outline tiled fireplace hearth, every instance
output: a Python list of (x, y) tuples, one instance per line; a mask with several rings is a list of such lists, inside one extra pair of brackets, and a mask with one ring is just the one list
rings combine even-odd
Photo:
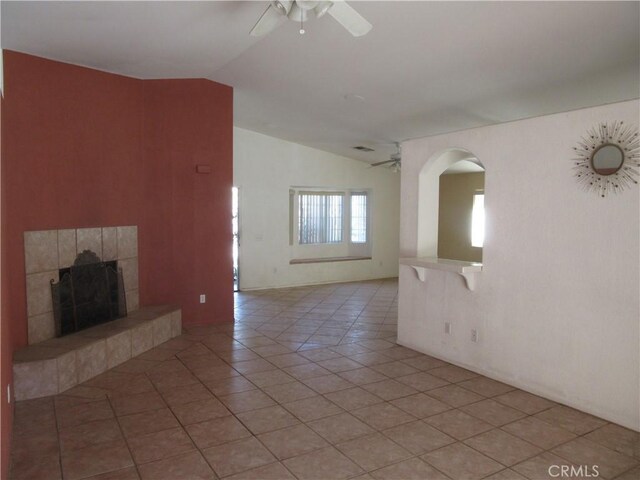
[[(24, 232), (28, 334), (29, 346), (15, 352), (13, 365), (15, 399), (22, 400), (57, 394), (89, 379), (182, 333), (181, 311), (179, 307), (166, 305), (139, 308), (138, 277), (138, 247), (136, 226), (121, 226)], [(89, 327), (67, 335), (57, 337), (52, 287), (66, 271), (81, 268), (76, 272), (83, 272), (82, 261), (88, 257), (99, 261), (88, 265), (114, 264), (122, 273), (115, 291), (126, 300), (126, 308), (114, 317), (122, 316), (128, 310), (127, 316)], [(77, 317), (76, 302), (73, 301), (73, 317)]]
[(144, 307), (123, 318), (62, 337), (56, 338), (18, 350), (14, 355), (14, 392), (16, 400), (22, 400), (47, 396), (63, 392), (163, 343), (181, 334), (182, 329), (181, 310), (177, 306), (162, 305), (164, 306)]

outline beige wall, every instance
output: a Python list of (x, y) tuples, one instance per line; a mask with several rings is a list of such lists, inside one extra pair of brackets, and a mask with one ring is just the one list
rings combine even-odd
[[(437, 212), (436, 202), (423, 187), (432, 187), (422, 173), (438, 172), (449, 163), (443, 155), (462, 149), (485, 166), (486, 212), (483, 270), (477, 277), (475, 291), (468, 290), (461, 275), (430, 269), (422, 283), (411, 267), (400, 265), (398, 332), (399, 343), (550, 399), (640, 431), (640, 323), (638, 319), (640, 286), (640, 191), (637, 185), (604, 199), (581, 188), (571, 167), (572, 149), (587, 131), (605, 121), (620, 120), (636, 126), (640, 117), (640, 102), (636, 100), (407, 141), (402, 143), (400, 257), (416, 257), (430, 237), (422, 235), (431, 220), (429, 207)], [(477, 330), (477, 342), (472, 341), (471, 329)], [(445, 333), (446, 322), (451, 324), (450, 334)], [(541, 172), (541, 165), (555, 166)]]
[[(393, 277), (398, 276), (400, 177), (387, 168), (371, 168), (365, 163), (240, 128), (234, 128), (234, 183), (239, 189), (239, 211), (240, 227), (239, 270), (241, 290), (272, 288)], [(371, 191), (371, 232), (372, 244), (371, 259), (367, 260), (301, 264), (290, 264), (290, 259), (306, 257), (301, 246), (289, 245), (289, 190), (293, 187), (345, 188)]]
[(484, 172), (475, 172), (477, 173), (444, 174), (440, 176), (438, 231), (438, 257), (442, 258), (469, 261), (482, 262), (482, 248), (471, 247), (471, 224), (473, 201), (473, 197), (476, 192), (484, 189)]

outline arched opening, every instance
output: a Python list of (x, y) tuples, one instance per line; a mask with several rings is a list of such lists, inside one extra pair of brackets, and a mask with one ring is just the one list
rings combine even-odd
[(438, 258), (475, 262), (482, 262), (482, 250), (484, 238), (484, 169), (477, 164), (468, 160), (460, 160), (441, 173), (439, 181), (438, 230)]
[(484, 196), (484, 167), (472, 152), (461, 148), (451, 148), (433, 155), (425, 164), (421, 170), (419, 178), (418, 229), (417, 256), (422, 257), (436, 257), (477, 262), (482, 260), (482, 248), (479, 239), (484, 228), (483, 214)]

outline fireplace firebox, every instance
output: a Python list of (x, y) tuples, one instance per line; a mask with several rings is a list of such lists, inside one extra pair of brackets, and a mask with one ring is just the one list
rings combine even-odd
[(77, 256), (73, 265), (59, 270), (59, 282), (51, 281), (51, 287), (56, 335), (59, 337), (126, 316), (127, 312), (123, 276), (115, 261), (103, 262), (92, 250), (85, 250)]

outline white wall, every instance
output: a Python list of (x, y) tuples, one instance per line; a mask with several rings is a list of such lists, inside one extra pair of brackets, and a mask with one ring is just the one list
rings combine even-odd
[[(370, 168), (364, 163), (243, 129), (234, 128), (234, 183), (239, 189), (240, 241), (240, 289), (254, 289), (392, 277), (398, 275), (398, 253), (400, 185), (400, 176), (385, 168)], [(289, 189), (293, 186), (372, 189), (372, 260), (289, 265), (289, 261), (299, 255), (289, 243)]]
[[(469, 150), (485, 167), (486, 236), (483, 251), (484, 266), (475, 292), (467, 290), (461, 276), (449, 272), (429, 271), (425, 283), (419, 282), (411, 267), (400, 266), (399, 343), (637, 430), (640, 430), (639, 186), (604, 199), (579, 187), (572, 169), (573, 148), (588, 129), (604, 121), (622, 120), (637, 126), (640, 112), (640, 101), (631, 101), (409, 141), (403, 144), (401, 236), (401, 257), (413, 257), (426, 247), (418, 245), (418, 215), (426, 215), (435, 205), (418, 205), (420, 173), (424, 165), (428, 171), (439, 153), (453, 147)], [(479, 344), (470, 343), (470, 328), (479, 329)], [(452, 322), (453, 335), (444, 335), (444, 321)]]

